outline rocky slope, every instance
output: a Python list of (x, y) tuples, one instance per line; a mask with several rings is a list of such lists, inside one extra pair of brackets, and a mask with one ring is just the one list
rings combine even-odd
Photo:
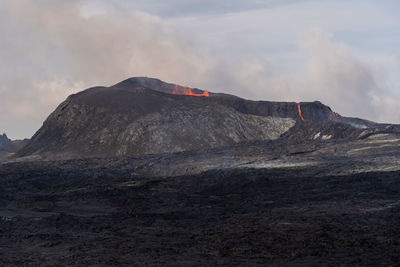
[(22, 140), (10, 140), (7, 136), (6, 134), (2, 134), (1, 136), (0, 134), (0, 162), (8, 159), (14, 156), (16, 152), (26, 145), (28, 143), (28, 139)]
[(295, 103), (289, 102), (250, 101), (235, 96), (184, 87), (163, 82), (157, 79), (139, 77), (128, 79), (110, 87), (94, 87), (70, 96), (47, 118), (42, 127), (33, 137), (27, 146), (17, 153), (19, 157), (34, 156), (53, 159), (124, 156), (133, 156), (209, 149), (255, 141), (275, 140), (281, 138), (302, 142), (307, 139), (355, 139), (366, 128), (383, 128), (384, 126), (358, 119), (342, 117), (320, 102)]
[(11, 141), (7, 136), (7, 135), (3, 133), (4, 134), (0, 135), (0, 149), (1, 149), (5, 146), (11, 142)]

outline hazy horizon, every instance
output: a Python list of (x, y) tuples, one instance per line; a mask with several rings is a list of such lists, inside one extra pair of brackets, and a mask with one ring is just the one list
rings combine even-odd
[(400, 97), (400, 2), (393, 0), (384, 1), (360, 0), (344, 1), (288, 0), (242, 1), (234, 0), (208, 1), (184, 1), (138, 0), (134, 1), (112, 0), (58, 0), (5, 0), (0, 3), (0, 31), (2, 38), (0, 45), (0, 78), (0, 134), (5, 133), (12, 139), (29, 138), (38, 130), (48, 115), (69, 95), (96, 85), (110, 86), (129, 77), (142, 76), (157, 78), (167, 82), (236, 95), (247, 99), (277, 101), (321, 101), (343, 116), (358, 117), (380, 122), (400, 123), (400, 111), (397, 107)]

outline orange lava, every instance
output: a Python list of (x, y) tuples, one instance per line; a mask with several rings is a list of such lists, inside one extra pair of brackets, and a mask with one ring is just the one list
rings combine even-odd
[(190, 88), (179, 88), (178, 85), (175, 85), (172, 94), (181, 95), (185, 95), (200, 96), (204, 96), (209, 97), (210, 95), (210, 93), (206, 90), (202, 92), (204, 93), (199, 94), (192, 92), (192, 89)]
[(298, 109), (299, 115), (302, 121), (303, 120), (304, 122), (304, 119), (302, 115), (300, 103), (298, 103)]

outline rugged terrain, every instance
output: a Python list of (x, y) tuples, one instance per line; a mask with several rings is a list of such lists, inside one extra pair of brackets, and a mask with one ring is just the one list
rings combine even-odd
[(380, 124), (362, 119), (342, 117), (320, 102), (299, 103), (287, 102), (250, 101), (229, 95), (165, 83), (157, 79), (132, 78), (110, 87), (94, 87), (71, 96), (52, 113), (26, 146), (0, 164), (0, 265), (47, 266), (63, 265), (82, 266), (191, 266), (196, 265), (287, 266), (396, 266), (400, 264), (400, 149), (400, 129), (398, 125)]
[(0, 162), (4, 161), (14, 156), (16, 152), (26, 145), (28, 143), (28, 139), (20, 140), (12, 140), (8, 138), (6, 134), (2, 134), (1, 136), (0, 134)]
[(0, 264), (6, 266), (20, 265), (27, 266), (53, 266), (57, 265), (88, 266), (161, 266), (226, 265), (261, 266), (396, 266), (400, 260), (400, 228), (397, 223), (400, 218), (400, 172), (367, 172), (350, 175), (325, 175), (325, 171), (335, 171), (329, 165), (288, 168), (254, 168), (215, 170), (196, 175), (161, 178), (136, 175), (129, 169), (114, 168), (85, 160), (54, 163), (17, 163), (3, 165), (0, 170), (0, 232)]
[(0, 135), (0, 148), (2, 148), (6, 145), (10, 143), (11, 141), (7, 136), (7, 135), (3, 133), (4, 134)]
[(21, 157), (32, 157), (44, 159), (63, 159), (120, 156), (134, 156), (206, 149), (234, 145), (245, 142), (275, 140), (282, 136), (286, 139), (295, 139), (299, 142), (310, 139), (349, 139), (357, 138), (363, 128), (381, 128), (386, 127), (368, 121), (342, 117), (320, 102), (295, 103), (291, 102), (250, 101), (229, 95), (188, 88), (166, 83), (156, 79), (144, 78), (132, 78), (110, 87), (94, 87), (68, 97), (48, 118), (26, 146), (17, 155)]

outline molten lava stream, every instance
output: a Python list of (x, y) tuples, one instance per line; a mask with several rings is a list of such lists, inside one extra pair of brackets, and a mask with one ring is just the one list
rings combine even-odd
[(202, 92), (204, 93), (198, 94), (194, 93), (191, 88), (179, 88), (178, 85), (175, 85), (172, 94), (181, 95), (185, 95), (200, 96), (204, 96), (209, 97), (210, 95), (208, 91), (206, 90)]
[(302, 120), (304, 121), (304, 117), (303, 119), (301, 108), (300, 103), (298, 103), (298, 112), (301, 119)]

